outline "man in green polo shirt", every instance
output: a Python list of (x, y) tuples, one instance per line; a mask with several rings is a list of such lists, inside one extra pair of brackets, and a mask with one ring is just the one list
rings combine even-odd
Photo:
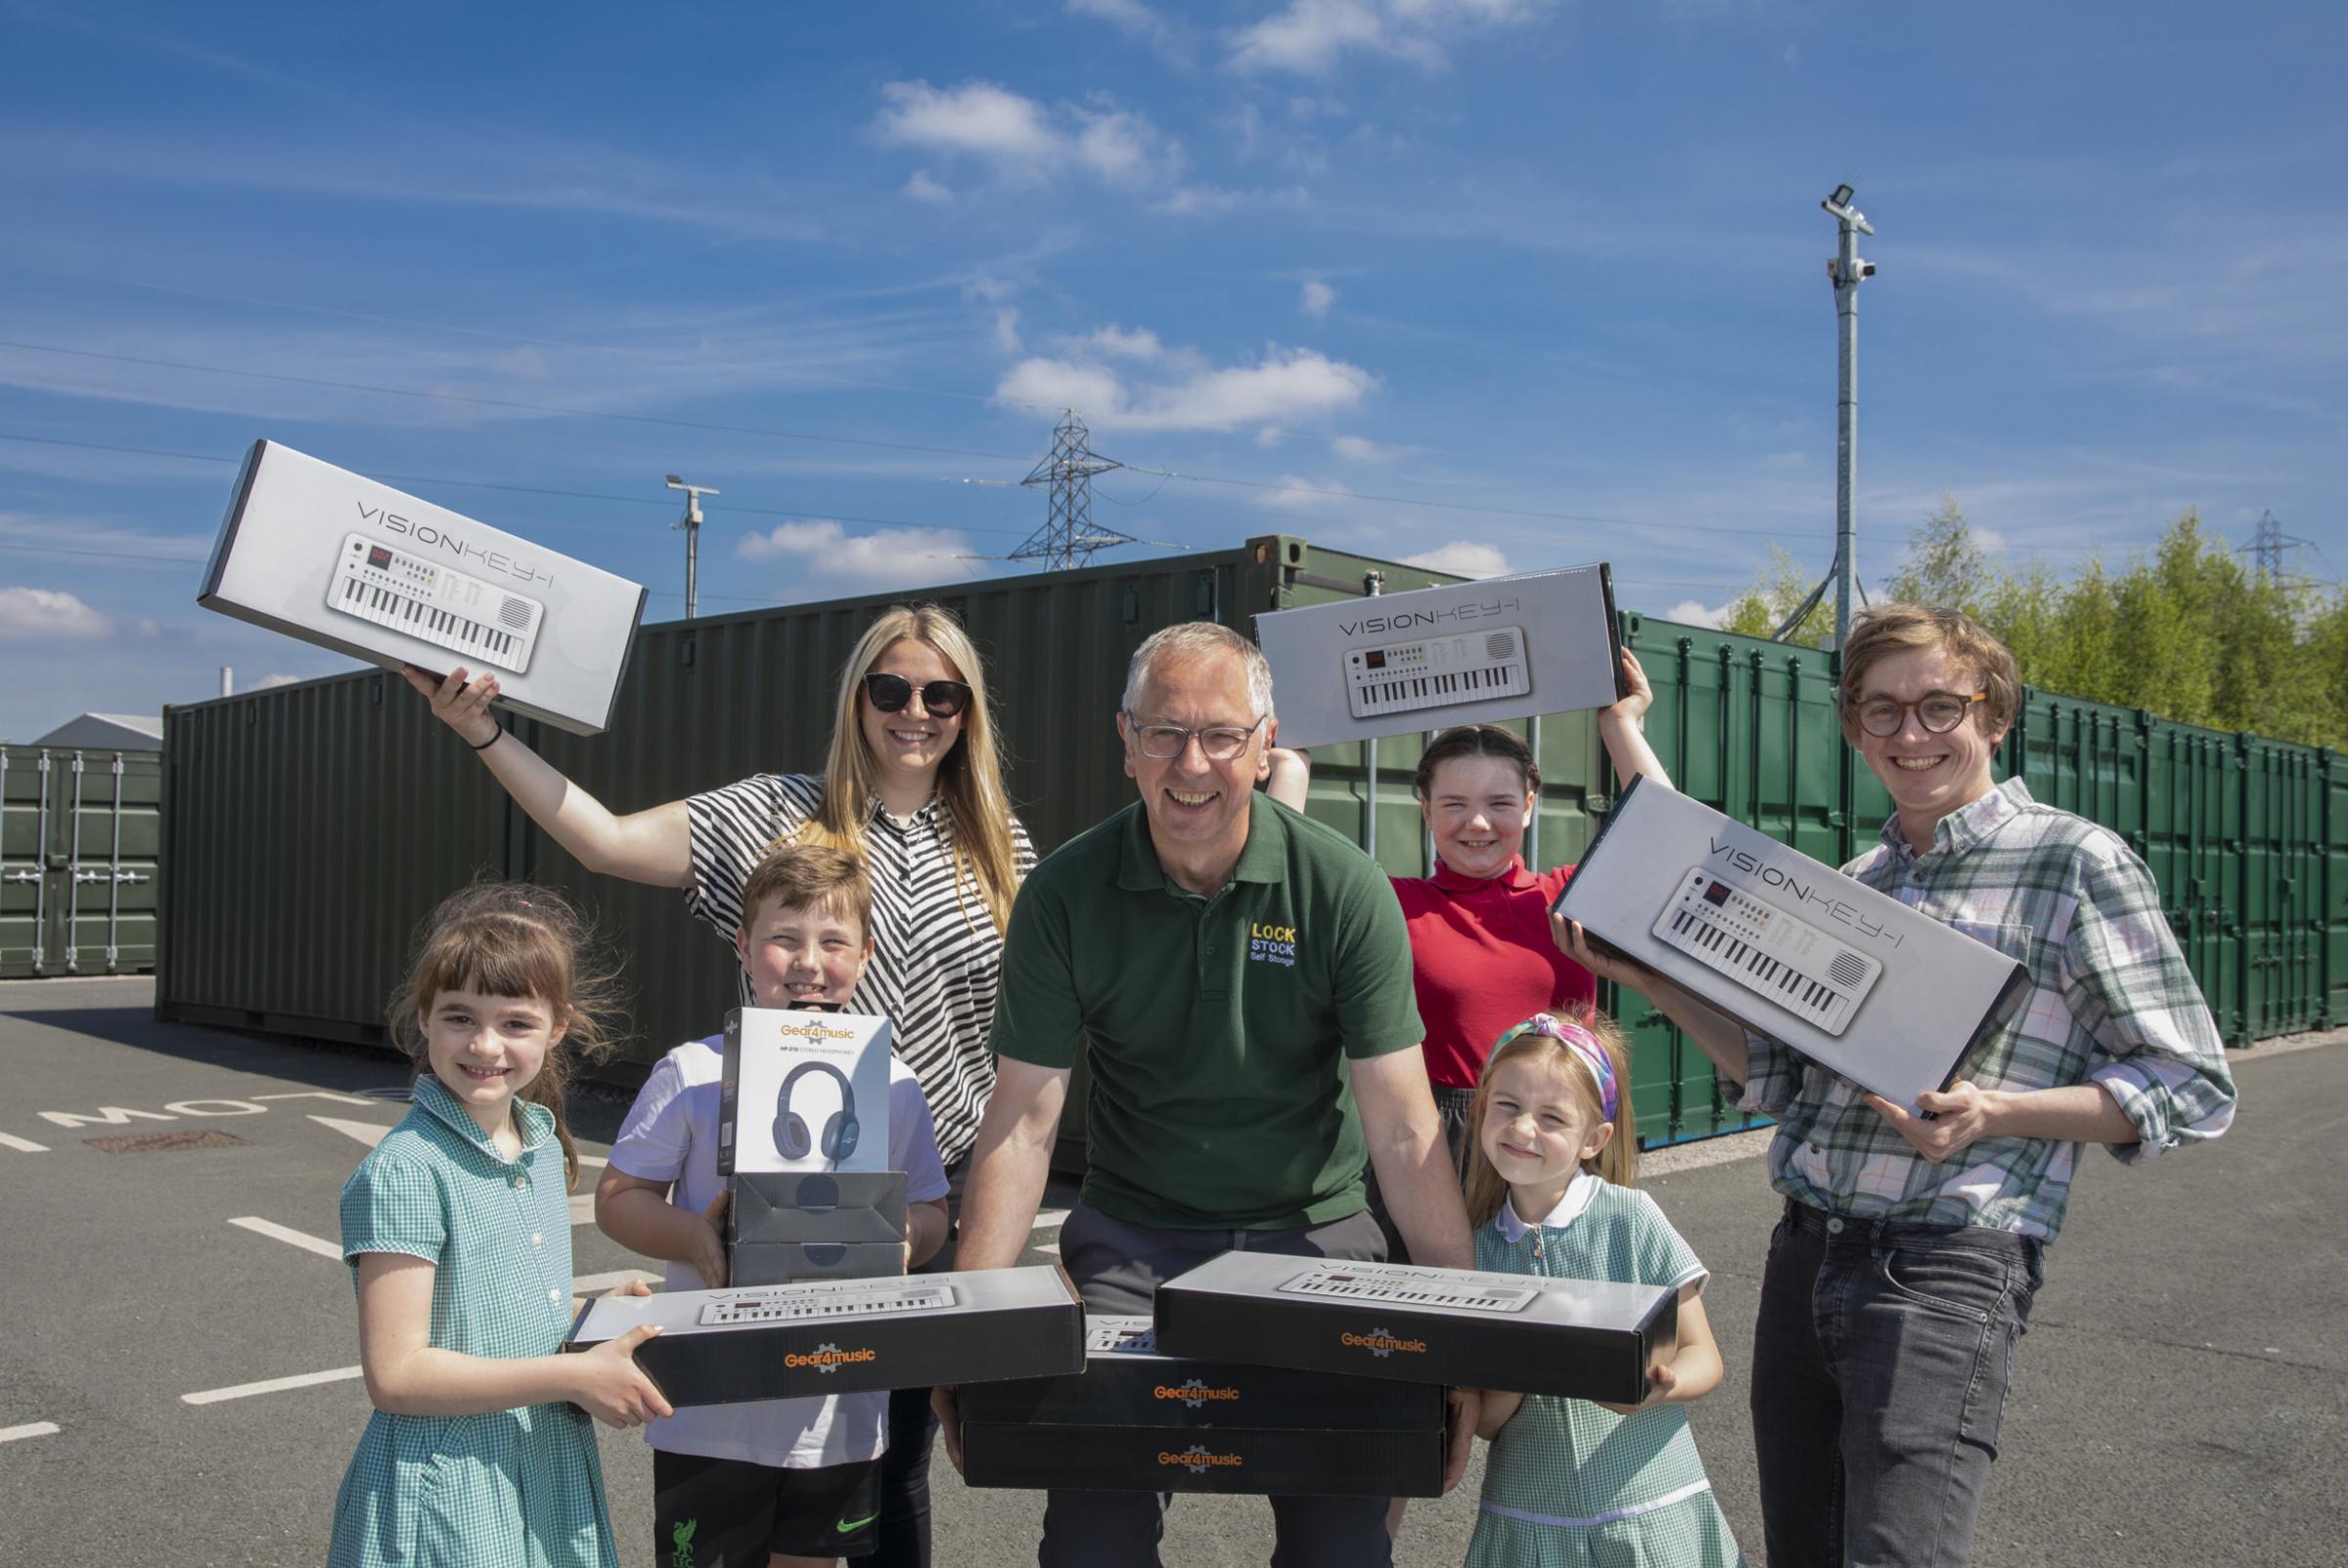
[[(1472, 1267), (1471, 1237), (1424, 1071), (1406, 928), (1385, 874), (1343, 837), (1256, 792), (1276, 731), (1269, 665), (1252, 643), (1223, 626), (1197, 621), (1157, 632), (1134, 653), (1117, 727), (1141, 800), (1064, 845), (1031, 873), (1013, 911), (993, 1034), (999, 1078), (978, 1135), (962, 1221), (958, 1266), (974, 1270), (1016, 1264), (1033, 1224), (1078, 1043), (1088, 1045), (1090, 1168), (1079, 1204), (1061, 1230), (1061, 1258), (1093, 1312), (1148, 1314), (1154, 1284), (1231, 1248), (1358, 1259), (1382, 1257), (1383, 1235), (1365, 1206), (1366, 1156), (1414, 1259), (1436, 1266)], [(1063, 1491), (1051, 1494), (1039, 1560), (1046, 1565), (1153, 1563), (1163, 1522), (1160, 1494)], [(1389, 1563), (1383, 1499), (1272, 1499), (1283, 1565)], [(1478, 1399), (1458, 1395), (1451, 1480), (1464, 1466)], [(941, 1392), (940, 1416), (956, 1432), (950, 1393)]]

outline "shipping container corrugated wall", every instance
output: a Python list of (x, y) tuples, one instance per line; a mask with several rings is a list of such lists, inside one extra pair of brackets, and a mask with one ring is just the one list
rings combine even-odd
[(158, 753), (0, 746), (0, 978), (123, 973), (151, 969), (156, 962), (161, 760)]
[[(731, 950), (684, 912), (681, 894), (588, 874), (521, 814), (396, 676), (366, 672), (169, 710), (165, 741), (164, 939), (157, 988), (158, 1015), (336, 1039), (381, 1040), (381, 1015), (413, 926), (445, 892), (483, 873), (532, 877), (573, 892), (626, 954), (637, 1000), (636, 1069), (678, 1040), (713, 1030), (734, 993)], [(1012, 797), (1042, 851), (1130, 801), (1109, 724), (1131, 650), (1159, 626), (1205, 617), (1247, 631), (1259, 611), (1459, 580), (1444, 574), (1327, 550), (1282, 535), (1232, 550), (643, 627), (609, 735), (583, 739), (520, 720), (518, 735), (614, 811), (636, 810), (766, 770), (821, 772), (835, 673), (875, 609), (906, 598), (931, 598), (956, 611), (990, 663)], [(2140, 713), (2031, 691), (2000, 759), (2042, 798), (2113, 826), (2153, 865), (2174, 923), (2230, 1042), (2348, 1021), (2348, 773), (2338, 754), (2163, 723)], [(1877, 834), (1890, 803), (1839, 738), (1829, 654), (1624, 613), (1622, 632), (1657, 690), (1648, 735), (1688, 792), (1832, 865)], [(1423, 874), (1430, 859), (1410, 784), (1422, 737), (1320, 749), (1307, 809), (1364, 844), (1394, 874)], [(1527, 720), (1546, 781), (1526, 858), (1541, 870), (1578, 858), (1616, 790), (1592, 713)], [(1642, 1004), (1630, 1015), (1641, 1137), (1649, 1146), (1752, 1126), (1721, 1094), (1701, 1054)]]

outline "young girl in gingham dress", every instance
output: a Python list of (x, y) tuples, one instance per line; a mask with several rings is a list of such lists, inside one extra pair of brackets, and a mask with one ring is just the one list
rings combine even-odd
[(1634, 1568), (1634, 1564), (1732, 1568), (1743, 1561), (1709, 1488), (1682, 1406), (1717, 1386), (1723, 1366), (1699, 1298), (1706, 1272), (1649, 1196), (1634, 1189), (1635, 1137), (1626, 1055), (1615, 1026), (1597, 1013), (1581, 1021), (1542, 1012), (1504, 1033), (1482, 1072), (1468, 1124), (1473, 1139), (1466, 1186), (1478, 1270), (1664, 1285), (1678, 1290), (1678, 1348), (1672, 1360), (1653, 1368), (1649, 1396), (1636, 1407), (1495, 1391), (1486, 1393), (1478, 1433), (1491, 1441), (1468, 1568)]
[(375, 1408), (337, 1498), (328, 1568), (442, 1565), (452, 1568), (607, 1568), (616, 1562), (591, 1414), (618, 1427), (672, 1411), (631, 1358), (649, 1326), (578, 1356), (560, 1354), (574, 1310), (567, 1194), (578, 1166), (563, 1109), (567, 1053), (594, 1054), (613, 1043), (604, 1002), (610, 976), (590, 972), (578, 918), (553, 893), (518, 884), (481, 884), (450, 898), (435, 912), (388, 1025), (418, 1066), (410, 1111), (354, 1171), (341, 1195), (342, 1249), (355, 1274), (365, 1383)]

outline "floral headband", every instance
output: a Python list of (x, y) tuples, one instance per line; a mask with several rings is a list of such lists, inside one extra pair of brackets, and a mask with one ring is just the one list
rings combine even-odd
[(1603, 1118), (1609, 1123), (1615, 1119), (1619, 1105), (1619, 1096), (1611, 1061), (1605, 1049), (1590, 1031), (1578, 1024), (1543, 1012), (1513, 1026), (1500, 1037), (1495, 1049), (1526, 1033), (1538, 1034), (1558, 1041), (1568, 1049), (1590, 1069), (1598, 1086)]

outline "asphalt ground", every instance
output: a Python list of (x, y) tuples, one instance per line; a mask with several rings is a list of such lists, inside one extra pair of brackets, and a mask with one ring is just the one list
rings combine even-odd
[[(0, 1564), (146, 1559), (181, 1564), (308, 1565), (321, 1559), (336, 1487), (366, 1416), (348, 1272), (334, 1256), (339, 1189), (372, 1135), (398, 1120), (405, 1068), (387, 1055), (153, 1022), (146, 980), (0, 982)], [(1974, 1561), (1983, 1565), (2336, 1564), (2348, 1558), (2348, 1333), (2342, 1333), (2348, 1237), (2336, 1217), (2348, 1069), (2345, 1032), (2310, 1049), (2260, 1048), (2235, 1057), (2246, 1107), (2224, 1141), (2134, 1170), (2091, 1154), (2022, 1347)], [(1760, 1543), (1743, 1378), (1761, 1259), (1776, 1208), (1750, 1136), (1653, 1157), (1647, 1184), (1713, 1273), (1707, 1303), (1730, 1367), (1725, 1385), (1691, 1413), (1720, 1501), (1756, 1563)], [(1041, 1495), (963, 1490), (939, 1453), (936, 1561), (984, 1568), (1032, 1562)], [(1269, 1510), (1254, 1499), (1178, 1499), (1163, 1552), (1169, 1564), (1261, 1564), (1272, 1548)], [(651, 1564), (649, 1456), (637, 1436), (604, 1431), (602, 1456), (624, 1561)], [(1476, 1469), (1459, 1493), (1410, 1507), (1396, 1556), (1404, 1564), (1458, 1563), (1473, 1525)], [(590, 1277), (647, 1266), (582, 1222), (573, 1228), (576, 1272)], [(235, 1144), (109, 1154), (89, 1141), (162, 1133), (228, 1135)], [(585, 1152), (602, 1154), (625, 1105), (589, 1098), (574, 1107)], [(1045, 1261), (1057, 1228), (1048, 1213), (1026, 1261)]]

